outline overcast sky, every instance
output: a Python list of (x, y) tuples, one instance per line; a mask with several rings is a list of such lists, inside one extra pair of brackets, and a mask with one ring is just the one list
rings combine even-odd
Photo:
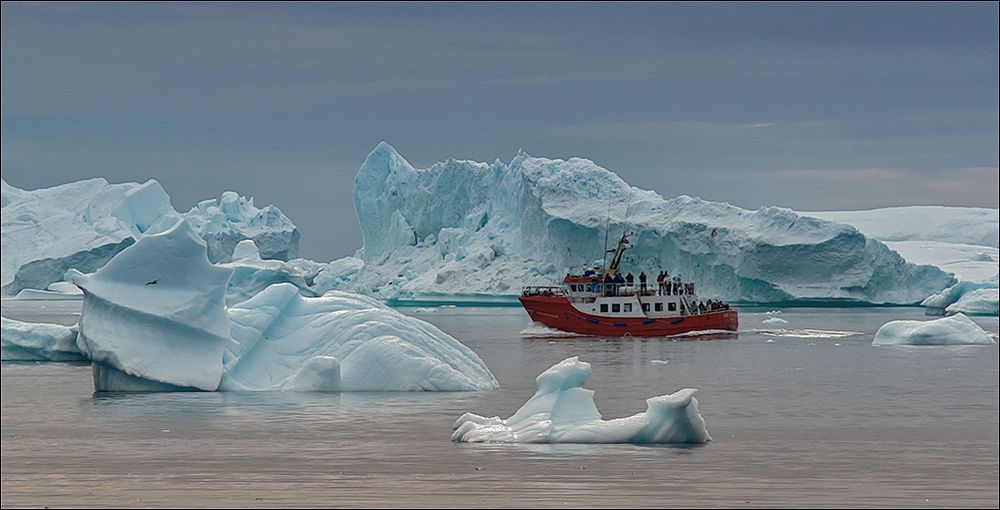
[(856, 209), (915, 204), (998, 207), (998, 3), (969, 4), (529, 4), (28, 4), (2, 3), (2, 175), (13, 186), (32, 189), (100, 175), (113, 182), (160, 180), (180, 211), (229, 189), (280, 207), (302, 230), (301, 254), (322, 261), (352, 253), (362, 244), (351, 197), (354, 174), (368, 152), (384, 139), (417, 167), (448, 158), (509, 161), (520, 148), (535, 156), (590, 158), (635, 185), (669, 197), (684, 194), (746, 206), (781, 205), (800, 210)]

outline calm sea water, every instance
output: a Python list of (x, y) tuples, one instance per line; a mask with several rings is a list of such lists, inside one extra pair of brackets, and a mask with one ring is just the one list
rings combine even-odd
[[(875, 348), (870, 345), (875, 330), (887, 320), (924, 318), (919, 308), (783, 309), (786, 324), (766, 325), (764, 309), (741, 309), (742, 330), (737, 338), (705, 340), (558, 338), (522, 334), (530, 320), (516, 308), (400, 309), (432, 322), (477, 350), (503, 386), (493, 393), (382, 394), (203, 393), (94, 395), (89, 365), (2, 363), (2, 506), (605, 506), (737, 506), (998, 507), (998, 347)], [(534, 392), (534, 376), (569, 355), (591, 362), (595, 373), (588, 384), (605, 419), (644, 411), (645, 398), (693, 386), (714, 442), (694, 447), (454, 444), (449, 440), (453, 421), (464, 412), (508, 416)], [(5, 304), (4, 316), (74, 323), (74, 304)], [(997, 317), (974, 319), (996, 335)]]

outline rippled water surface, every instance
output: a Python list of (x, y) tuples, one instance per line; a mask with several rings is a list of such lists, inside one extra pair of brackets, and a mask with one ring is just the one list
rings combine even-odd
[[(920, 308), (786, 309), (779, 315), (787, 324), (762, 323), (771, 316), (762, 309), (741, 309), (742, 330), (737, 338), (654, 340), (550, 336), (530, 326), (526, 314), (515, 308), (425, 308), (400, 310), (430, 321), (476, 349), (503, 385), (494, 393), (381, 394), (201, 393), (94, 395), (88, 365), (12, 363), (2, 364), (2, 506), (66, 506), (564, 506), (925, 506), (996, 507), (998, 503), (998, 347), (872, 348), (873, 332), (887, 320), (923, 318)], [(553, 363), (574, 354), (593, 364), (594, 374), (587, 386), (596, 390), (597, 405), (607, 419), (643, 411), (647, 397), (693, 386), (714, 442), (698, 447), (467, 445), (450, 442), (451, 424), (464, 412), (508, 416), (534, 392), (534, 377)], [(22, 319), (75, 322), (73, 305), (5, 304), (4, 315)], [(997, 336), (997, 317), (974, 319)]]

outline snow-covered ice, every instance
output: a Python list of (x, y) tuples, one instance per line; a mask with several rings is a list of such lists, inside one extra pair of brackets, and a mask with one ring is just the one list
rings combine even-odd
[(591, 374), (591, 365), (573, 356), (553, 366), (536, 378), (537, 392), (513, 415), (505, 420), (498, 417), (487, 418), (467, 412), (455, 422), (452, 440), (460, 442), (556, 443), (704, 443), (710, 441), (704, 420), (699, 413), (694, 389), (684, 389), (672, 394), (647, 399), (647, 411), (626, 418), (603, 420), (593, 401), (594, 392), (582, 387)]
[(0, 330), (0, 344), (2, 344), (2, 354), (0, 358), (4, 361), (77, 361), (86, 359), (77, 348), (77, 340), (78, 328), (74, 326), (66, 326), (55, 324), (23, 322), (2, 317), (2, 330)]
[(925, 346), (930, 345), (988, 345), (997, 343), (981, 327), (962, 313), (951, 316), (927, 321), (902, 320), (885, 323), (876, 333), (872, 345), (880, 346), (903, 345)]
[(352, 283), (355, 290), (380, 297), (402, 299), (477, 293), (514, 296), (526, 284), (552, 284), (567, 272), (601, 261), (610, 202), (610, 230), (614, 238), (625, 228), (634, 233), (625, 271), (664, 269), (698, 283), (702, 295), (752, 302), (774, 302), (807, 299), (841, 299), (880, 303), (916, 303), (956, 281), (936, 267), (912, 265), (880, 242), (866, 237), (853, 227), (800, 215), (785, 208), (767, 207), (752, 211), (684, 196), (666, 200), (655, 193), (631, 187), (614, 174), (585, 159), (553, 160), (518, 154), (509, 164), (448, 160), (425, 169), (415, 169), (384, 141), (368, 155), (355, 180), (354, 200), (365, 244), (357, 255), (366, 263)]
[[(72, 281), (84, 291), (84, 298), (78, 342), (81, 350), (94, 361), (95, 390), (100, 391), (141, 391), (161, 386), (212, 391), (218, 388), (223, 369), (222, 354), (230, 336), (230, 325), (225, 306), (225, 290), (232, 271), (212, 264), (208, 260), (206, 243), (186, 221), (178, 221), (174, 226), (161, 233), (141, 237), (135, 244), (119, 253), (94, 274), (77, 274)], [(145, 381), (137, 386), (137, 380)]]
[(497, 382), (481, 359), (469, 348), (429, 323), (402, 314), (371, 298), (347, 292), (331, 291), (320, 297), (304, 297), (294, 285), (283, 283), (270, 286), (249, 300), (230, 308), (232, 324), (232, 341), (227, 345), (222, 390), (242, 391), (282, 390), (325, 391), (335, 387), (345, 391), (475, 391), (497, 389)]
[(170, 199), (158, 182), (110, 184), (105, 179), (90, 179), (32, 191), (21, 190), (2, 181), (2, 291), (4, 295), (15, 295), (24, 288), (44, 289), (53, 282), (61, 281), (69, 268), (92, 273), (141, 236), (162, 231), (172, 226), (181, 217), (186, 218), (209, 244), (210, 260), (228, 261), (236, 243), (242, 239), (255, 239), (265, 258), (295, 258), (298, 248), (298, 231), (290, 221), (274, 206), (257, 209), (251, 200), (230, 192), (224, 193), (220, 199), (205, 201), (185, 214), (177, 213), (171, 205)]

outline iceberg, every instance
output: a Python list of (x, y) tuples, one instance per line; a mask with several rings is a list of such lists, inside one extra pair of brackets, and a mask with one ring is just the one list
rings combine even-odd
[(1000, 241), (1000, 210), (984, 208), (929, 206), (908, 206), (859, 211), (835, 211), (802, 213), (811, 216), (852, 225), (867, 236), (883, 242), (911, 262), (919, 264), (930, 264), (955, 274), (958, 279), (964, 281), (983, 281), (997, 273)]
[(959, 313), (955, 315), (928, 321), (898, 320), (886, 323), (876, 332), (872, 345), (879, 346), (908, 345), (917, 346), (940, 345), (991, 345), (997, 343), (981, 327), (963, 314)]
[(318, 297), (302, 296), (303, 288), (287, 282), (268, 285), (248, 299), (226, 309), (227, 288), (236, 271), (228, 265), (272, 263), (291, 266), (291, 262), (254, 260), (255, 252), (247, 243), (239, 247), (240, 261), (216, 266), (207, 258), (207, 244), (183, 218), (164, 232), (145, 235), (91, 275), (75, 274), (73, 281), (85, 294), (77, 342), (82, 353), (94, 361), (94, 382), (96, 391), (460, 391), (497, 389), (497, 381), (479, 357), (465, 345), (428, 323), (404, 315), (371, 298), (335, 290)]
[(300, 234), (294, 224), (275, 206), (268, 206), (260, 210), (254, 206), (253, 198), (242, 197), (235, 192), (229, 191), (222, 193), (219, 199), (204, 200), (183, 216), (209, 245), (209, 259), (213, 262), (225, 262), (230, 260), (236, 246), (241, 241), (247, 239), (252, 240), (257, 248), (261, 258), (268, 259), (288, 260), (297, 258)]
[(321, 391), (479, 391), (497, 389), (498, 383), (484, 363), (471, 349), (427, 322), (404, 315), (371, 298), (340, 291), (331, 291), (320, 297), (304, 297), (297, 287), (286, 282), (270, 286), (250, 299), (229, 309), (232, 325), (232, 339), (227, 345), (224, 362), (225, 371), (220, 389), (226, 391), (269, 391), (276, 390)]
[(3, 361), (82, 361), (86, 359), (77, 347), (77, 338), (78, 330), (77, 326), (66, 326), (55, 324), (22, 322), (3, 317), (0, 332), (0, 343), (2, 347), (0, 357)]
[(2, 228), (0, 234), (2, 241), (2, 291), (4, 295), (15, 295), (24, 288), (44, 289), (53, 282), (62, 281), (67, 270), (73, 268), (89, 273), (102, 266), (116, 254), (134, 242), (130, 230), (122, 227), (112, 213), (124, 200), (126, 192), (134, 188), (134, 184), (110, 184), (103, 179), (89, 179), (59, 186), (32, 191), (19, 190), (3, 182)]
[(994, 275), (990, 280), (979, 282), (962, 281), (944, 290), (925, 299), (920, 305), (928, 309), (929, 313), (937, 314), (948, 313), (962, 313), (974, 315), (990, 315), (997, 316), (1000, 311), (1000, 289), (998, 289), (998, 275)]
[(417, 170), (384, 141), (369, 154), (355, 178), (354, 201), (365, 245), (356, 254), (365, 264), (352, 283), (353, 290), (387, 299), (417, 299), (429, 295), (491, 294), (515, 297), (522, 285), (554, 283), (569, 271), (599, 263), (603, 257), (605, 233), (633, 232), (626, 271), (662, 269), (698, 283), (702, 294), (743, 302), (778, 302), (802, 300), (848, 300), (875, 303), (913, 304), (955, 283), (955, 278), (935, 267), (913, 265), (882, 243), (867, 237), (851, 226), (800, 215), (786, 208), (766, 207), (753, 211), (685, 196), (669, 199), (628, 185), (615, 174), (586, 159), (551, 160), (520, 153), (508, 164), (450, 160)]
[(78, 340), (80, 350), (94, 362), (95, 391), (147, 391), (154, 389), (214, 391), (218, 388), (223, 369), (222, 355), (230, 336), (230, 325), (225, 306), (225, 290), (232, 270), (212, 265), (208, 260), (206, 243), (186, 221), (181, 220), (164, 232), (145, 236), (110, 260), (104, 267), (92, 274), (76, 274), (72, 280), (84, 293)]
[(810, 212), (805, 214), (853, 225), (866, 235), (884, 242), (910, 262), (932, 265), (953, 273), (960, 281), (953, 286), (928, 296), (921, 304), (928, 309), (928, 313), (961, 313), (981, 315), (997, 315), (1000, 310), (997, 279), (1000, 237), (1000, 214), (997, 209), (935, 206), (912, 206), (859, 211)]
[(628, 417), (604, 421), (593, 402), (594, 392), (582, 387), (591, 374), (591, 365), (572, 356), (551, 367), (536, 378), (537, 392), (507, 420), (496, 417), (488, 418), (467, 412), (455, 422), (452, 440), (458, 442), (551, 443), (631, 443), (642, 444), (665, 443), (705, 443), (711, 440), (699, 411), (694, 389), (684, 389), (672, 394), (647, 399), (647, 411)]
[(287, 261), (261, 259), (258, 249), (252, 240), (246, 239), (237, 244), (231, 262), (220, 264), (234, 271), (227, 290), (227, 304), (232, 305), (247, 300), (271, 285), (279, 283), (288, 283), (297, 287), (303, 296), (316, 297), (328, 291), (347, 287), (354, 276), (364, 264), (362, 260), (351, 257), (342, 258), (329, 263), (322, 263), (300, 258)]
[(73, 269), (87, 273), (95, 271), (141, 236), (161, 232), (171, 227), (181, 218), (187, 219), (208, 242), (210, 259), (214, 261), (228, 261), (237, 242), (243, 239), (254, 239), (265, 258), (293, 258), (297, 255), (299, 236), (297, 228), (273, 205), (260, 210), (253, 206), (253, 201), (231, 192), (224, 193), (220, 199), (206, 201), (184, 214), (177, 213), (171, 205), (169, 197), (158, 182), (110, 184), (105, 179), (91, 179), (33, 191), (20, 190), (2, 181), (2, 294), (15, 296), (23, 289), (44, 289), (52, 283), (61, 281), (68, 270)]

